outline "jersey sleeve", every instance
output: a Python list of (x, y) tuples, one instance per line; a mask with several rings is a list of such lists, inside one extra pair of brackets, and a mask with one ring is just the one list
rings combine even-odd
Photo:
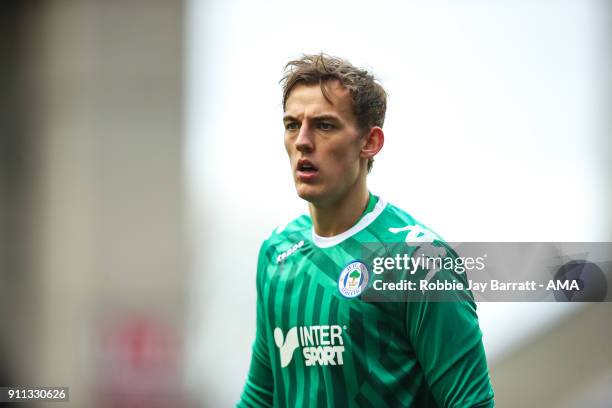
[(266, 316), (264, 308), (263, 293), (263, 287), (265, 274), (266, 258), (265, 253), (268, 246), (264, 243), (261, 247), (258, 260), (256, 286), (257, 290), (256, 329), (256, 334), (252, 349), (252, 357), (246, 383), (240, 400), (236, 407), (271, 407), (273, 404), (273, 391), (274, 383), (269, 353), (267, 345)]
[[(426, 294), (420, 301), (406, 303), (406, 326), (407, 334), (433, 396), (440, 407), (465, 408), (470, 407), (494, 407), (493, 392), (491, 384), (475, 304), (470, 291), (466, 289), (451, 301), (432, 301)], [(442, 269), (433, 276), (433, 280), (463, 281), (467, 288), (467, 280), (464, 273), (459, 276), (453, 271)]]

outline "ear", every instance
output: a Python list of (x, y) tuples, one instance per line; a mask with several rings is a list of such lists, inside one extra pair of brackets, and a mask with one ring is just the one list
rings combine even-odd
[(369, 132), (365, 135), (360, 153), (360, 157), (368, 159), (374, 157), (382, 148), (384, 144), (384, 133), (381, 127), (375, 126), (370, 128)]

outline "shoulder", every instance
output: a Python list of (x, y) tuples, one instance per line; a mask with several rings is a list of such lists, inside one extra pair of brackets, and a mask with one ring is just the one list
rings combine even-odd
[(260, 251), (260, 260), (265, 261), (269, 261), (285, 254), (293, 248), (304, 244), (304, 240), (308, 237), (311, 232), (312, 224), (310, 217), (306, 215), (301, 215), (291, 220), (283, 223), (276, 227), (263, 242)]
[(311, 217), (305, 214), (303, 214), (291, 220), (285, 222), (276, 227), (271, 235), (271, 238), (275, 236), (279, 238), (286, 237), (311, 229), (312, 226)]
[(376, 231), (381, 241), (386, 242), (430, 242), (437, 241), (444, 242), (438, 234), (421, 222), (416, 219), (409, 213), (390, 203), (386, 203), (385, 207), (372, 226)]

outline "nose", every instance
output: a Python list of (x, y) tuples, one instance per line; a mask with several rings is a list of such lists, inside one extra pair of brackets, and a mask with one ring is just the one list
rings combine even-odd
[(313, 135), (308, 124), (305, 121), (301, 126), (298, 134), (295, 140), (295, 146), (297, 150), (303, 153), (308, 153), (314, 151), (314, 146)]

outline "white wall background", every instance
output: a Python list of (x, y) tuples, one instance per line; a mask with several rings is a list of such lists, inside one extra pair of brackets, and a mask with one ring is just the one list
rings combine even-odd
[[(609, 10), (606, 0), (470, 1), (319, 1), (301, 2), (281, 1), (255, 2), (244, 0), (208, 2), (192, 0), (188, 6), (187, 117), (187, 155), (193, 235), (195, 239), (188, 378), (211, 406), (228, 406), (238, 399), (247, 372), (255, 326), (255, 268), (258, 246), (274, 227), (307, 209), (295, 195), (283, 144), (279, 81), (284, 64), (293, 57), (322, 51), (350, 59), (354, 64), (371, 68), (389, 92), (385, 146), (370, 177), (371, 190), (414, 215), (450, 241), (600, 241), (611, 240), (609, 144), (610, 45), (607, 36)], [(479, 311), (488, 357), (493, 362), (574, 309), (570, 304), (480, 304)]]

